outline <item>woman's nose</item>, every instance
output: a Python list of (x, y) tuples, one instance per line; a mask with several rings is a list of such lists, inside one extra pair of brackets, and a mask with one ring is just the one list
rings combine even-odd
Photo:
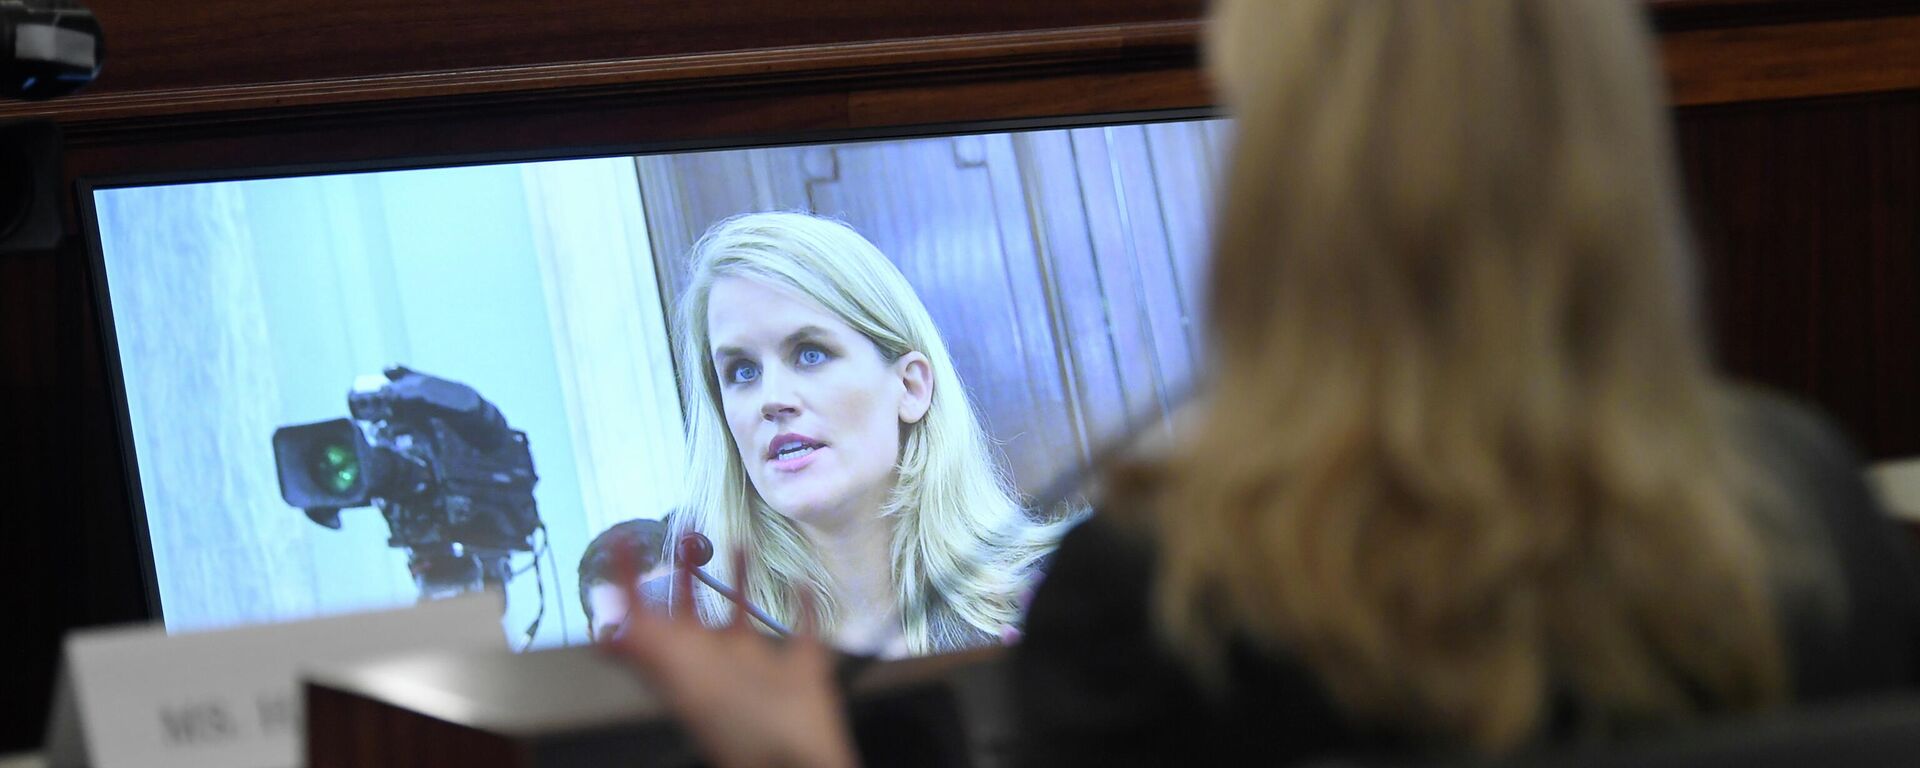
[(797, 399), (793, 396), (791, 388), (787, 387), (784, 375), (763, 376), (761, 390), (763, 400), (761, 409), (764, 420), (771, 421), (790, 417), (798, 413)]
[(769, 421), (779, 420), (797, 414), (797, 407), (787, 403), (770, 399), (763, 404), (762, 409), (763, 418)]

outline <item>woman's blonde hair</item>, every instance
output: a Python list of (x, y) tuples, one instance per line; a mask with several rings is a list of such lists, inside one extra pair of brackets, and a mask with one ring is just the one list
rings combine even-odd
[(1249, 0), (1223, 3), (1211, 28), (1209, 56), (1237, 122), (1236, 158), (1224, 194), (1208, 307), (1213, 364), (1193, 435), (1163, 462), (1120, 474), (1118, 497), (1139, 493), (1162, 545), (1155, 606), (1172, 644), (1209, 674), (1220, 673), (1228, 642), (1247, 637), (1302, 659), (1355, 719), (1476, 750), (1503, 751), (1536, 737), (1553, 701), (1573, 701), (1585, 727), (1604, 731), (1682, 719), (1703, 708), (1744, 710), (1780, 700), (1785, 682), (1758, 527), (1747, 519), (1753, 476), (1723, 421), (1690, 294), (1689, 256), (1652, 47), (1636, 2), (1616, 0)]
[[(1031, 567), (1057, 533), (1028, 521), (998, 464), (934, 321), (904, 276), (874, 245), (844, 223), (806, 213), (776, 212), (739, 215), (716, 224), (692, 247), (690, 283), (681, 301), (678, 336), (690, 450), (690, 504), (675, 520), (674, 540), (687, 531), (702, 531), (721, 554), (741, 547), (749, 554), (746, 579), (751, 600), (789, 624), (797, 619), (799, 590), (813, 591), (823, 629), (834, 627), (836, 608), (826, 587), (830, 579), (811, 543), (794, 523), (769, 508), (753, 488), (725, 420), (717, 374), (709, 360), (708, 297), (716, 279), (743, 277), (792, 290), (820, 305), (873, 342), (888, 361), (917, 350), (932, 368), (932, 402), (920, 422), (905, 425), (895, 487), (881, 515), (893, 522), (891, 555), (908, 652), (920, 654), (997, 641), (1000, 631), (1019, 619), (1018, 595)], [(722, 621), (730, 609), (719, 596), (705, 592), (696, 600), (703, 618)], [(711, 568), (726, 572), (725, 557), (716, 557)]]

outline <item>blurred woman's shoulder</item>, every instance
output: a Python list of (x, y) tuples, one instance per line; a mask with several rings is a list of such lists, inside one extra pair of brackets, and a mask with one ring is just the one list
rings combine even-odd
[(1154, 569), (1159, 556), (1154, 523), (1136, 504), (1106, 503), (1067, 532), (1031, 605), (1025, 635), (1010, 658), (1021, 738), (1015, 764), (1056, 766), (1200, 764), (1241, 760), (1248, 754), (1261, 754), (1276, 764), (1366, 747), (1366, 742), (1347, 723), (1314, 677), (1287, 655), (1238, 641), (1229, 650), (1230, 686), (1210, 688), (1162, 637), (1153, 611)]
[[(1723, 387), (1721, 400), (1730, 430), (1772, 495), (1755, 500), (1757, 525), (1772, 527), (1772, 576), (1777, 588), (1780, 622), (1789, 646), (1795, 697), (1805, 701), (1920, 686), (1920, 564), (1916, 564), (1915, 537), (1888, 516), (1866, 480), (1861, 454), (1834, 421), (1810, 404), (1761, 387), (1731, 383)], [(1822, 594), (1815, 593), (1822, 582), (1831, 586)]]
[(1730, 423), (1748, 447), (1758, 449), (1762, 460), (1785, 461), (1773, 469), (1797, 467), (1825, 472), (1850, 471), (1859, 467), (1859, 456), (1847, 438), (1829, 417), (1812, 405), (1775, 390), (1749, 383), (1729, 382), (1721, 385), (1719, 402)]

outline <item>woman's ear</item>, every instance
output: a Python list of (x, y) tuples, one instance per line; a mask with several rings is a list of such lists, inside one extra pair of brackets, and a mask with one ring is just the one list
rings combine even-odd
[(924, 418), (930, 408), (934, 384), (930, 361), (919, 351), (912, 351), (903, 355), (894, 362), (893, 366), (902, 383), (903, 389), (899, 407), (899, 418), (904, 423), (917, 423)]

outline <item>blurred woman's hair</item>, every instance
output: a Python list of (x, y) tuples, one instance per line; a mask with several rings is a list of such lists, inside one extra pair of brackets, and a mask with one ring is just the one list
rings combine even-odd
[(1138, 498), (1162, 545), (1154, 606), (1171, 643), (1207, 677), (1223, 674), (1228, 643), (1248, 639), (1301, 659), (1355, 719), (1474, 750), (1500, 752), (1535, 738), (1556, 702), (1571, 702), (1584, 729), (1604, 731), (1679, 720), (1705, 708), (1743, 710), (1782, 700), (1787, 683), (1772, 598), (1765, 524), (1753, 521), (1764, 487), (1736, 446), (1703, 351), (1658, 70), (1639, 2), (1605, 0), (1239, 0), (1218, 8), (1207, 50), (1237, 128), (1236, 155), (1223, 193), (1208, 304), (1211, 369), (1191, 434), (1164, 459), (1117, 474), (1114, 499)]
[[(787, 623), (797, 620), (799, 590), (813, 591), (823, 630), (833, 629), (837, 609), (827, 588), (830, 578), (813, 546), (793, 522), (771, 509), (752, 486), (726, 422), (717, 373), (709, 362), (708, 299), (715, 280), (736, 276), (791, 290), (819, 304), (872, 342), (889, 362), (915, 350), (925, 356), (933, 372), (932, 402), (925, 417), (905, 426), (895, 488), (881, 514), (893, 523), (891, 555), (908, 652), (921, 654), (997, 641), (1003, 628), (1018, 623), (1019, 594), (1034, 563), (1059, 536), (1054, 527), (1031, 524), (1016, 500), (932, 317), (900, 271), (870, 242), (846, 224), (807, 213), (773, 212), (739, 215), (714, 225), (691, 249), (691, 279), (680, 306), (678, 342), (689, 427), (690, 503), (674, 522), (674, 540), (687, 531), (702, 531), (722, 554), (739, 546), (749, 554), (746, 579), (751, 600)], [(707, 590), (696, 601), (708, 622), (723, 621), (731, 607)], [(725, 570), (722, 556), (708, 568)]]

